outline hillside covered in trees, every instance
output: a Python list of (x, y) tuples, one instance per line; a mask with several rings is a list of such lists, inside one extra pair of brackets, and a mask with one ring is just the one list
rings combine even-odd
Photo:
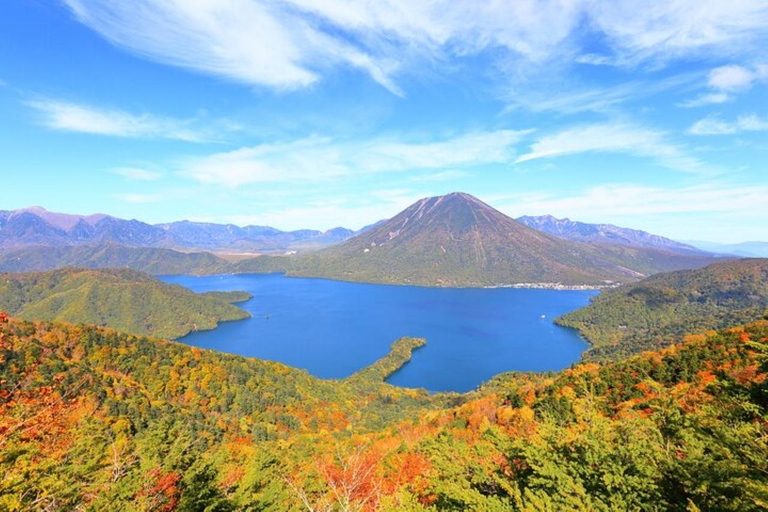
[(394, 364), (401, 364), (421, 342), (407, 339), (393, 347), (393, 358), (382, 366), (341, 381), (323, 381), (280, 364), (228, 355), (92, 327), (10, 320), (0, 331), (0, 509), (180, 510), (584, 510), (765, 510), (768, 496), (768, 320), (708, 335), (602, 367), (591, 362), (554, 375), (501, 375), (477, 392), (464, 395), (435, 395), (393, 387), (377, 380)]
[(58, 320), (107, 326), (128, 333), (153, 335), (166, 338), (177, 338), (196, 330), (214, 329), (220, 322), (248, 318), (250, 314), (232, 304), (250, 299), (250, 295), (244, 292), (213, 292), (197, 294), (181, 286), (167, 284), (147, 274), (130, 270), (100, 270), (68, 268), (54, 271), (22, 274), (0, 274), (0, 309), (22, 319)]
[(645, 350), (654, 350), (679, 340), (687, 333), (698, 333), (742, 324), (761, 318), (768, 307), (768, 259), (745, 259), (718, 263), (697, 270), (686, 270), (654, 275), (639, 282), (604, 291), (588, 307), (566, 314), (555, 321), (561, 325), (577, 328), (593, 345), (583, 356), (589, 360), (612, 360)]

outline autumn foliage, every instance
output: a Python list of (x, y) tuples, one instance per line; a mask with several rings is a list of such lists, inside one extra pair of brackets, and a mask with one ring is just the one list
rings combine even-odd
[(685, 342), (608, 365), (583, 364), (554, 375), (519, 374), (499, 376), (478, 391), (463, 395), (434, 395), (396, 388), (375, 380), (323, 381), (279, 364), (241, 358), (92, 327), (9, 320), (0, 330), (0, 509), (187, 510), (512, 510), (763, 510), (768, 499), (768, 320), (717, 333), (687, 337)]

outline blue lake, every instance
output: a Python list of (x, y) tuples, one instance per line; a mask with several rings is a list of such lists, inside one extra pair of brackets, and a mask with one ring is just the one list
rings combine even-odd
[(179, 340), (190, 345), (281, 362), (323, 378), (344, 378), (387, 354), (390, 344), (402, 336), (426, 337), (427, 345), (413, 353), (413, 359), (387, 381), (405, 387), (422, 387), (432, 391), (469, 391), (501, 372), (559, 370), (577, 361), (587, 345), (574, 331), (553, 325), (554, 317), (588, 304), (595, 292), (500, 288), (496, 289), (454, 289), (348, 283), (328, 280), (292, 278), (273, 275), (166, 276), (164, 281), (185, 286), (197, 292), (243, 290), (250, 292), (254, 298), (239, 305), (253, 315), (251, 319), (221, 324), (216, 330), (193, 333)]

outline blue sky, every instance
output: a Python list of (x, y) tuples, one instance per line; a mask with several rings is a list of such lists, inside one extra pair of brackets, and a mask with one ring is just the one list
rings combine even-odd
[(763, 0), (695, 0), (637, 1), (554, 0), (477, 3), (472, 1), (230, 0), (5, 0), (0, 7), (0, 166), (4, 192), (0, 210), (39, 205), (54, 211), (109, 214), (152, 222), (186, 219), (295, 228), (359, 227), (394, 214), (418, 198), (455, 191), (470, 192), (511, 216), (544, 214), (639, 228), (675, 238), (729, 242), (768, 239), (768, 56), (768, 3)]

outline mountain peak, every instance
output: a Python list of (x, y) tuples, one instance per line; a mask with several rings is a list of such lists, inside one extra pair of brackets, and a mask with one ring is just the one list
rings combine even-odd
[(615, 254), (606, 254), (599, 248), (562, 240), (525, 226), (469, 194), (456, 192), (451, 194), (421, 199), (387, 221), (340, 244), (328, 248), (297, 262), (295, 274), (351, 280), (446, 286), (480, 286), (537, 282), (575, 284), (601, 284), (608, 281), (637, 279), (641, 274), (615, 262)]

